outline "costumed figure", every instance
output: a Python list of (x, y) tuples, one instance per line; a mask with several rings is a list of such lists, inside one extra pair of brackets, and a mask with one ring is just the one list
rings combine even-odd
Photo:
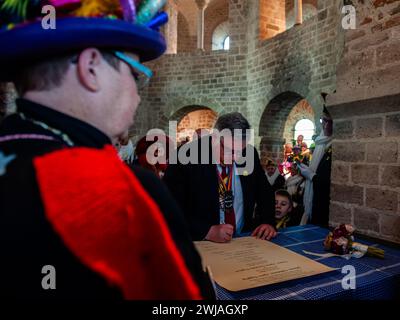
[[(0, 0), (0, 82), (14, 82), (20, 98), (16, 100), (17, 112), (6, 117), (0, 125), (0, 248), (2, 260), (0, 272), (3, 276), (0, 288), (0, 297), (47, 299), (84, 298), (101, 298), (165, 300), (200, 299), (207, 296), (207, 278), (202, 268), (200, 257), (194, 247), (181, 212), (163, 184), (140, 168), (132, 170), (120, 159), (112, 143), (131, 127), (140, 99), (138, 91), (152, 76), (152, 71), (141, 63), (158, 58), (165, 52), (166, 42), (158, 30), (168, 19), (167, 14), (158, 11), (166, 4), (166, 0)], [(51, 5), (57, 9), (57, 15), (47, 28), (42, 13), (43, 5)], [(46, 273), (49, 267), (57, 281), (46, 282)]]
[[(301, 173), (306, 179), (306, 183), (304, 197), (304, 203), (305, 211), (301, 223), (302, 224), (310, 223), (326, 227), (328, 226), (329, 218), (330, 188), (330, 179), (332, 155), (332, 119), (326, 107), (324, 106), (323, 114), (320, 121), (322, 126), (321, 134), (315, 139), (315, 149), (313, 153), (311, 162), (309, 167), (303, 164), (299, 165)], [(321, 94), (325, 102), (326, 94)]]
[(290, 167), (291, 175), (286, 181), (286, 189), (291, 197), (293, 206), (293, 210), (296, 216), (302, 216), (304, 211), (303, 199), (305, 184), (305, 180), (303, 176), (299, 174), (299, 171), (296, 163), (292, 163)]

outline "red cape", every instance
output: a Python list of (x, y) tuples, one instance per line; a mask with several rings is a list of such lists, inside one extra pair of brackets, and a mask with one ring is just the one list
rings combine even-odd
[(128, 167), (122, 163), (113, 147), (107, 146), (103, 149), (73, 148), (58, 151), (33, 159), (46, 216), (67, 247), (79, 258), (81, 262), (119, 287), (126, 299), (202, 299), (201, 294), (174, 242), (160, 210)]

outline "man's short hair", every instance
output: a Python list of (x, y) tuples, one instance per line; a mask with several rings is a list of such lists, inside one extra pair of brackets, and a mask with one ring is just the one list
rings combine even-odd
[(246, 130), (250, 129), (250, 125), (246, 118), (240, 113), (238, 112), (234, 112), (232, 113), (228, 113), (219, 117), (216, 122), (214, 126), (214, 127), (220, 131), (224, 130), (225, 129), (229, 129), (233, 134), (235, 129), (237, 130), (241, 130), (242, 132), (242, 136), (245, 136), (246, 132)]
[(278, 195), (283, 196), (281, 197), (286, 197), (288, 200), (292, 208), (293, 206), (293, 201), (291, 196), (288, 191), (283, 189), (280, 189), (275, 192), (275, 196)]
[[(69, 66), (78, 55), (79, 54), (71, 54), (67, 55), (50, 58), (21, 69), (16, 72), (13, 82), (17, 91), (20, 96), (24, 95), (28, 91), (46, 91), (60, 86), (69, 67)], [(109, 52), (100, 49), (100, 51), (103, 57), (111, 66), (117, 70), (119, 70), (119, 59)]]

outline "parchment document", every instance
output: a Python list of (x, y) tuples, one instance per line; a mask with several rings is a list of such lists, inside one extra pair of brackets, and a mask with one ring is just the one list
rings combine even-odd
[(203, 260), (203, 265), (209, 267), (212, 273), (213, 279), (222, 287), (230, 291), (238, 291), (281, 282), (323, 273), (335, 270), (271, 242), (250, 237), (235, 238), (229, 243), (215, 243), (207, 241), (202, 241), (194, 242)]

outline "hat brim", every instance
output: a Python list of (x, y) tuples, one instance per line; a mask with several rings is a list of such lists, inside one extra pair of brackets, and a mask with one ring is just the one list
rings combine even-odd
[(165, 40), (161, 34), (149, 28), (132, 24), (121, 20), (115, 19), (72, 17), (66, 17), (56, 19), (55, 29), (43, 29), (41, 21), (39, 21), (18, 26), (10, 30), (4, 30), (0, 32), (0, 64), (1, 80), (10, 80), (12, 70), (23, 65), (42, 60), (46, 58), (80, 50), (85, 48), (94, 47), (102, 49), (117, 49), (121, 51), (126, 51), (136, 53), (142, 62), (155, 59), (163, 54), (166, 48)]

